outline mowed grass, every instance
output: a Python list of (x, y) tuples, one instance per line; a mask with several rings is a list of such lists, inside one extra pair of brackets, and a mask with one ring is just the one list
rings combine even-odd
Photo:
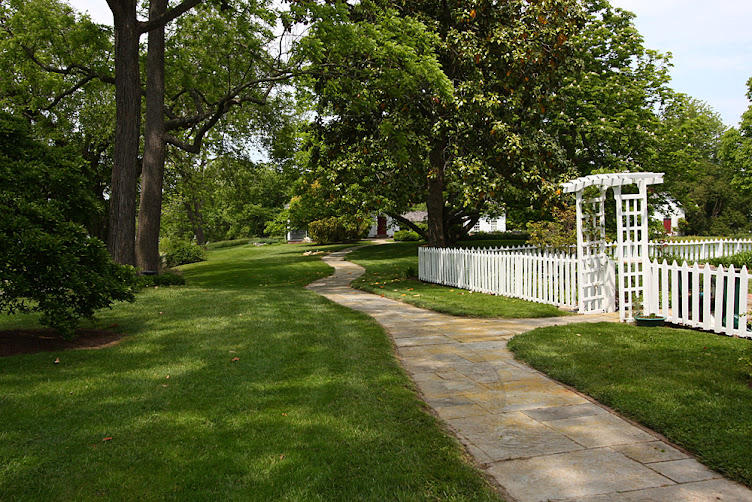
[(493, 318), (531, 318), (564, 316), (570, 314), (553, 306), (517, 299), (472, 292), (464, 289), (447, 287), (423, 282), (416, 279), (418, 268), (418, 243), (402, 242), (363, 247), (348, 254), (347, 259), (366, 268), (366, 274), (352, 282), (352, 287), (378, 294), (423, 308), (458, 316)]
[[(332, 271), (315, 256), (301, 256), (312, 246), (233, 247), (210, 252), (209, 261), (182, 267), (188, 286), (151, 289), (139, 295), (136, 304), (120, 304), (101, 314), (101, 326), (115, 325), (126, 337), (117, 345), (102, 349), (0, 357), (0, 500), (293, 500), (499, 500), (477, 469), (466, 462), (459, 444), (445, 432), (415, 395), (413, 386), (393, 356), (392, 344), (382, 328), (364, 315), (348, 310), (304, 289), (303, 285)], [(34, 326), (34, 317), (3, 316), (0, 329)]]
[(600, 323), (573, 325), (538, 329), (518, 336), (510, 341), (509, 347), (519, 358), (556, 379), (573, 386), (623, 414), (659, 432), (696, 455), (706, 465), (748, 486), (752, 486), (752, 393), (749, 362), (745, 362), (743, 356), (752, 357), (752, 341), (683, 329), (661, 328), (642, 328), (623, 324)]

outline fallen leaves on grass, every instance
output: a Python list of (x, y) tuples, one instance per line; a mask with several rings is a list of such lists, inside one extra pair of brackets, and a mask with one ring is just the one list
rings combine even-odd
[(232, 362), (234, 362), (239, 361), (239, 357), (235, 356), (237, 357), (232, 358), (231, 361)]

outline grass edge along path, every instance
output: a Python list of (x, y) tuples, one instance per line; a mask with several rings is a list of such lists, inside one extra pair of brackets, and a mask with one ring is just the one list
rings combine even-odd
[(367, 273), (352, 282), (352, 287), (434, 311), (459, 316), (485, 318), (531, 318), (567, 316), (571, 314), (554, 306), (517, 299), (474, 292), (467, 290), (423, 282), (417, 279), (418, 262), (417, 249), (420, 243), (410, 242), (400, 242), (369, 246), (357, 249), (347, 255), (346, 259), (365, 268)]
[(625, 416), (653, 429), (690, 452), (706, 465), (731, 479), (752, 488), (752, 381), (750, 377), (750, 363), (743, 358), (752, 356), (752, 341), (685, 329), (663, 328), (645, 328), (622, 324), (598, 323), (541, 328), (516, 336), (507, 345), (518, 358), (555, 379), (572, 386)]
[[(140, 294), (135, 304), (120, 304), (100, 315), (102, 326), (116, 324), (125, 337), (118, 345), (104, 349), (41, 353), (0, 358), (0, 492), (3, 500), (380, 500), (499, 501), (498, 495), (476, 467), (469, 463), (458, 441), (447, 433), (419, 399), (413, 385), (394, 356), (393, 346), (384, 329), (366, 315), (341, 307), (303, 288), (305, 284), (332, 272), (317, 256), (301, 256), (305, 250), (345, 248), (283, 245), (233, 247), (210, 252), (208, 261), (182, 267), (188, 286), (151, 289)], [(32, 324), (34, 319), (3, 316), (0, 329)]]

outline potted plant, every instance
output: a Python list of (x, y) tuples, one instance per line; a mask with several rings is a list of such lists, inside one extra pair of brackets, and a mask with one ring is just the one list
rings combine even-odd
[(658, 327), (663, 326), (666, 320), (666, 317), (658, 315), (654, 313), (648, 314), (644, 312), (642, 300), (642, 296), (633, 295), (632, 305), (635, 313), (634, 318), (635, 324), (636, 326), (651, 327)]

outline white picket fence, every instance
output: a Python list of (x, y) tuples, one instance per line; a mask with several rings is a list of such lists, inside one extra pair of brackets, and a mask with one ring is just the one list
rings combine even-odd
[(511, 297), (559, 306), (577, 306), (577, 262), (576, 257), (564, 254), (551, 254), (534, 247), (521, 247), (482, 249), (457, 249), (420, 247), (419, 252), (419, 278), (423, 281), (480, 292)]
[[(578, 280), (577, 260), (575, 255), (548, 253), (534, 247), (522, 247), (481, 249), (419, 248), (419, 278), (424, 281), (479, 292), (505, 296), (558, 306), (573, 308), (577, 306)], [(668, 322), (736, 336), (752, 338), (752, 330), (748, 326), (747, 312), (752, 308), (748, 299), (749, 274), (745, 266), (740, 270), (706, 265), (670, 264), (653, 260), (647, 270), (645, 302), (643, 307), (646, 312), (665, 316)], [(728, 254), (744, 251), (745, 240), (738, 246), (725, 241), (722, 248), (716, 247), (712, 252)], [(710, 247), (690, 247), (697, 242), (685, 246), (692, 257), (702, 252), (711, 252)]]
[(725, 270), (721, 265), (717, 268), (696, 263), (690, 267), (685, 260), (681, 266), (675, 261), (671, 264), (655, 260), (651, 262), (646, 286), (654, 293), (647, 296), (650, 302), (643, 305), (646, 313), (664, 316), (671, 323), (694, 327), (731, 336), (752, 337), (752, 331), (747, 325), (748, 318), (746, 314), (752, 306), (748, 303), (749, 274), (745, 266), (738, 271), (732, 266)]
[(752, 251), (752, 239), (715, 239), (713, 240), (677, 241), (655, 242), (650, 242), (649, 247), (650, 257), (659, 259), (665, 257), (693, 262), (731, 255), (739, 253)]

